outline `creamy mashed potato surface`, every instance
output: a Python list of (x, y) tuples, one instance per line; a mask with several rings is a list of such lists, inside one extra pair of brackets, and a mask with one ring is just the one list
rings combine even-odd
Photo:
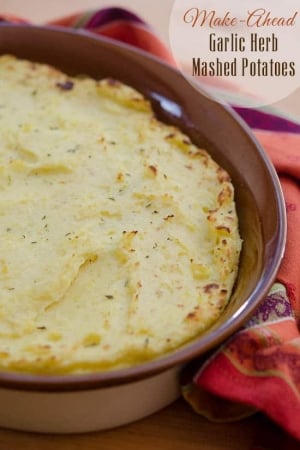
[(0, 369), (36, 373), (73, 373), (127, 367), (162, 355), (177, 348), (207, 329), (219, 316), (228, 302), (237, 273), (241, 243), (234, 200), (234, 190), (227, 173), (214, 162), (208, 154), (191, 143), (188, 137), (175, 128), (161, 123), (155, 118), (150, 105), (138, 92), (112, 79), (97, 81), (87, 78), (72, 78), (48, 66), (15, 59), (11, 56), (1, 56), (0, 62)]

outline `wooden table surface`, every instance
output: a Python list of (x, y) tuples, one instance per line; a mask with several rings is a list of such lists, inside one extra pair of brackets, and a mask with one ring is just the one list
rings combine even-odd
[(0, 450), (114, 450), (214, 450), (300, 450), (300, 443), (295, 441), (260, 413), (245, 420), (229, 424), (214, 424), (195, 414), (184, 401), (180, 399), (165, 409), (147, 418), (126, 426), (108, 431), (76, 435), (47, 435), (19, 432), (8, 430), (0, 430)]

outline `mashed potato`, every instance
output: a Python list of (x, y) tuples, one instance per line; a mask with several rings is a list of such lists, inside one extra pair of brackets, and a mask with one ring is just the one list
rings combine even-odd
[(128, 367), (160, 356), (179, 347), (211, 326), (221, 314), (228, 302), (237, 273), (241, 243), (234, 200), (234, 190), (227, 173), (177, 129), (160, 122), (155, 118), (149, 102), (133, 89), (111, 79), (97, 81), (87, 78), (72, 78), (48, 66), (15, 59), (11, 56), (1, 56), (0, 64), (0, 369), (34, 373), (74, 373)]

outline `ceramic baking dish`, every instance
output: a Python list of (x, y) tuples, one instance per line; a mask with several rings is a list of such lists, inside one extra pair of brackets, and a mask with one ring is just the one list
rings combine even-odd
[(30, 431), (61, 433), (91, 431), (119, 426), (146, 416), (162, 408), (177, 398), (179, 394), (179, 375), (182, 368), (188, 361), (211, 350), (233, 333), (247, 320), (267, 293), (274, 280), (284, 252), (286, 229), (285, 207), (281, 190), (274, 168), (248, 128), (233, 111), (214, 100), (204, 91), (195, 88), (175, 69), (143, 52), (107, 39), (102, 39), (85, 32), (74, 32), (56, 28), (5, 24), (0, 27), (0, 54), (8, 53), (34, 61), (48, 63), (72, 75), (85, 74), (99, 79), (107, 76), (116, 78), (136, 88), (151, 100), (156, 113), (161, 120), (178, 126), (189, 135), (193, 142), (207, 149), (220, 165), (230, 173), (236, 190), (236, 200), (243, 246), (237, 283), (229, 305), (219, 320), (207, 332), (172, 353), (150, 362), (126, 369), (80, 375), (41, 376), (16, 373), (0, 373), (0, 426)]

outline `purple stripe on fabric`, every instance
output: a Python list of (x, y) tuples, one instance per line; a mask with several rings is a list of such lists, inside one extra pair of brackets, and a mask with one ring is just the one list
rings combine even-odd
[(128, 20), (132, 22), (138, 22), (136, 23), (146, 24), (141, 18), (134, 14), (122, 8), (116, 8), (105, 8), (95, 12), (89, 20), (86, 25), (86, 27), (91, 28), (101, 26), (111, 22), (115, 20)]
[(285, 292), (275, 292), (275, 293), (268, 295), (265, 299), (259, 306), (251, 318), (244, 326), (246, 328), (256, 325), (268, 322), (269, 323), (281, 319), (291, 317), (295, 317), (289, 300)]
[(243, 119), (251, 128), (274, 131), (296, 133), (300, 133), (300, 125), (294, 122), (287, 119), (270, 114), (257, 110), (247, 108), (239, 107), (232, 107)]

